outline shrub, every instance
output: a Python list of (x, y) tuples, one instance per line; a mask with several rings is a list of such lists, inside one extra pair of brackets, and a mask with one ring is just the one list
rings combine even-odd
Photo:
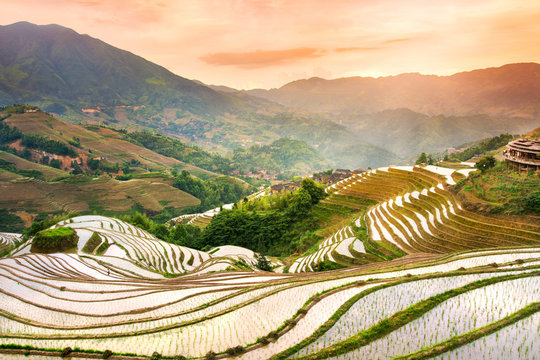
[(116, 180), (123, 181), (127, 181), (132, 179), (133, 175), (131, 174), (127, 174), (125, 175), (119, 175), (115, 177)]
[(522, 205), (524, 211), (527, 212), (531, 212), (535, 213), (540, 214), (540, 190), (537, 190), (532, 192), (526, 196), (523, 200)]
[(255, 256), (257, 263), (255, 266), (259, 269), (263, 271), (267, 271), (270, 272), (272, 271), (272, 267), (270, 261), (262, 254), (257, 254), (256, 252)]
[(112, 356), (113, 352), (110, 350), (105, 350), (103, 353), (102, 357), (103, 359), (107, 359)]
[(71, 347), (67, 347), (63, 349), (60, 356), (62, 357), (66, 357), (73, 352), (73, 349)]
[(175, 357), (174, 355), (172, 359), (175, 360), (186, 360), (187, 358), (185, 356), (181, 355), (176, 355)]
[(156, 351), (151, 355), (150, 359), (153, 360), (160, 360), (162, 357), (162, 355)]
[(239, 345), (233, 348), (229, 348), (225, 351), (228, 355), (232, 356), (236, 356), (241, 354), (245, 352), (245, 350), (243, 346)]
[(77, 246), (78, 238), (77, 233), (72, 228), (66, 227), (59, 227), (59, 228), (43, 230), (37, 233), (32, 241), (31, 252), (46, 253), (60, 252)]
[(257, 339), (257, 342), (262, 343), (260, 344), (265, 345), (269, 344), (269, 340), (265, 337), (261, 337)]
[(212, 360), (216, 359), (216, 355), (213, 351), (209, 351), (205, 356), (205, 360)]
[(483, 172), (491, 168), (492, 168), (496, 165), (496, 161), (494, 157), (492, 156), (483, 156), (475, 165), (476, 168)]

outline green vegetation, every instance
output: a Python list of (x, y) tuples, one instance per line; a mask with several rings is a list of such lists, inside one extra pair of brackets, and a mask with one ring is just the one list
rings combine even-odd
[(42, 150), (51, 153), (65, 156), (69, 156), (75, 158), (78, 156), (76, 152), (65, 144), (61, 142), (54, 140), (47, 139), (46, 137), (39, 135), (32, 134), (30, 135), (23, 135), (22, 138), (21, 145), (25, 146), (29, 148)]
[(65, 214), (54, 216), (48, 216), (45, 214), (41, 214), (36, 217), (30, 227), (23, 234), (24, 238), (27, 239), (35, 235), (39, 232), (52, 226), (61, 221), (69, 219), (80, 215), (77, 213), (68, 213), (70, 214)]
[(73, 248), (77, 246), (78, 237), (76, 233), (72, 228), (66, 227), (61, 227), (57, 228), (43, 230), (37, 233), (32, 241), (31, 252), (46, 253), (61, 252)]
[(272, 267), (270, 261), (262, 254), (256, 254), (255, 259), (256, 257), (257, 262), (256, 267), (261, 270), (264, 271), (272, 271)]
[(200, 246), (200, 238), (202, 231), (199, 227), (187, 224), (181, 224), (171, 227), (156, 222), (139, 212), (136, 212), (131, 215), (126, 215), (119, 218), (122, 220), (132, 224), (145, 230), (162, 240), (178, 245), (194, 248)]
[(422, 152), (418, 159), (416, 160), (415, 164), (418, 165), (423, 164), (432, 165), (436, 162), (435, 161), (432, 154), (427, 155), (425, 152)]
[(5, 160), (0, 158), (0, 169), (3, 169), (13, 173), (18, 174), (22, 176), (36, 178), (36, 179), (45, 180), (43, 173), (41, 171), (32, 169), (17, 169), (14, 163)]
[(405, 360), (419, 360), (431, 358), (437, 355), (439, 355), (481, 338), (512, 324), (520, 320), (532, 315), (540, 310), (540, 302), (536, 302), (530, 304), (524, 308), (502, 319), (489, 324), (483, 327), (458, 336), (453, 337), (443, 342), (411, 354), (397, 357), (394, 359)]
[(223, 204), (233, 203), (248, 195), (250, 190), (246, 187), (241, 185), (239, 181), (227, 176), (219, 177), (207, 180), (203, 180), (193, 177), (188, 171), (184, 170), (174, 178), (173, 186), (198, 198), (201, 202), (199, 207), (199, 211), (203, 211), (217, 207)]
[(475, 165), (476, 168), (483, 172), (494, 167), (496, 164), (496, 160), (493, 156), (489, 155), (481, 158)]
[(0, 207), (0, 232), (4, 232), (17, 233), (21, 232), (24, 228), (24, 223), (21, 218), (11, 213), (6, 209)]
[(498, 149), (506, 144), (516, 137), (507, 133), (484, 140), (477, 144), (469, 147), (463, 151), (449, 155), (448, 158), (450, 160), (461, 161), (465, 161), (471, 158), (476, 155), (481, 155), (485, 154), (490, 151)]
[(85, 244), (82, 250), (84, 252), (90, 254), (92, 254), (96, 248), (97, 247), (102, 243), (102, 240), (100, 236), (97, 232), (93, 232), (92, 236), (89, 239)]
[(339, 269), (346, 268), (347, 266), (340, 263), (329, 261), (331, 260), (324, 260), (315, 265), (316, 271), (321, 271), (319, 272), (326, 271), (336, 270)]
[(287, 173), (283, 178), (287, 178), (295, 174), (311, 172), (322, 168), (329, 167), (330, 163), (316, 150), (303, 141), (282, 138), (267, 145), (254, 145), (248, 148), (238, 148), (233, 151), (232, 161), (245, 170), (250, 169), (254, 170), (261, 169), (268, 171), (278, 172), (283, 171)]
[(0, 144), (4, 144), (12, 142), (22, 137), (22, 133), (15, 127), (11, 127), (7, 125), (3, 124), (2, 120), (3, 120), (7, 117), (2, 117), (4, 118), (0, 118)]
[(178, 140), (154, 133), (146, 132), (133, 132), (124, 134), (124, 139), (131, 142), (156, 152), (199, 167), (207, 170), (229, 175), (235, 170), (244, 173), (248, 171), (257, 172), (263, 169), (268, 172), (285, 172), (282, 177), (287, 178), (293, 175), (308, 172), (329, 166), (331, 164), (319, 152), (302, 141), (283, 138), (275, 141), (268, 145), (254, 145), (248, 148), (236, 148), (230, 158), (220, 156), (219, 154), (206, 152), (195, 146), (189, 146)]
[(460, 180), (455, 186), (455, 190), (469, 203), (480, 205), (484, 204), (488, 205), (489, 211), (496, 213), (515, 214), (519, 215), (523, 214), (540, 215), (540, 176), (534, 172), (518, 172), (506, 167), (503, 162), (499, 162), (493, 167), (480, 172), (473, 173), (466, 179)]
[(299, 250), (305, 251), (321, 238), (312, 233), (313, 229), (319, 228), (320, 219), (313, 210), (314, 206), (326, 195), (322, 186), (317, 184), (307, 177), (302, 182), (301, 187), (293, 193), (284, 193), (267, 198), (241, 202), (232, 210), (224, 210), (217, 214), (203, 231), (197, 248), (202, 248), (206, 246), (236, 245), (245, 247), (260, 253), (264, 253), (274, 256), (288, 255)]
[[(65, 155), (75, 158), (78, 156), (70, 147), (63, 143), (58, 141), (49, 139), (41, 135), (33, 134), (23, 134), (15, 127), (11, 127), (2, 122), (7, 116), (0, 119), (0, 146), (14, 141), (21, 138), (21, 145), (22, 145), (28, 148), (42, 150), (52, 154)], [(9, 107), (8, 110), (3, 110), (9, 114)]]

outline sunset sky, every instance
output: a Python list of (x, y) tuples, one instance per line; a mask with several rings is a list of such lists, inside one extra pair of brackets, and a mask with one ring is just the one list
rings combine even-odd
[(112, 45), (132, 52), (165, 67), (178, 75), (210, 84), (220, 84), (244, 89), (278, 87), (296, 79), (317, 76), (328, 78), (351, 76), (385, 76), (408, 72), (447, 75), (457, 72), (518, 62), (540, 62), (540, 0), (335, 0), (156, 0), (83, 0), (79, 1), (57, 0), (0, 0), (0, 24), (4, 26), (21, 20), (39, 24), (58, 24), (102, 40)]

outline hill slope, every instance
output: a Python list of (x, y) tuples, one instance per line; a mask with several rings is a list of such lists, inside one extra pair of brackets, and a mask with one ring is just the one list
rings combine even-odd
[(205, 116), (210, 116), (234, 110), (236, 106), (231, 99), (226, 96), (194, 82), (176, 75), (163, 68), (129, 52), (118, 49), (87, 35), (81, 35), (70, 29), (55, 25), (39, 26), (24, 22), (0, 27), (0, 104), (25, 103), (58, 103), (82, 107), (101, 105), (111, 106), (118, 105), (153, 105), (159, 107), (177, 107), (194, 114)]

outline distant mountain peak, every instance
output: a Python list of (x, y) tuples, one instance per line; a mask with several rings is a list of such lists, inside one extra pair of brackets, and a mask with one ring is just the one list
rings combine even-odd
[(171, 107), (182, 108), (185, 112), (203, 116), (212, 116), (234, 110), (237, 105), (226, 96), (200, 84), (174, 74), (162, 67), (129, 52), (114, 47), (87, 35), (82, 35), (71, 29), (56, 24), (46, 25), (38, 25), (27, 22), (20, 22), (0, 27), (0, 104), (25, 103), (44, 104), (56, 102), (77, 108), (101, 105), (153, 105), (158, 108)]

